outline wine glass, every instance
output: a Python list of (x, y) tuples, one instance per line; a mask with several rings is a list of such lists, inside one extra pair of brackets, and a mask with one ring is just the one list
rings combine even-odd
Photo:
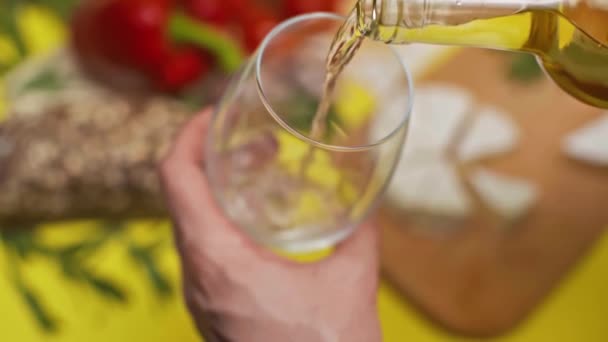
[(216, 108), (206, 144), (206, 167), (213, 194), (228, 218), (253, 239), (268, 247), (290, 252), (312, 251), (330, 247), (349, 235), (376, 206), (388, 183), (398, 161), (407, 130), (407, 124), (412, 102), (412, 82), (409, 74), (396, 52), (389, 45), (365, 40), (360, 50), (344, 70), (337, 82), (324, 134), (311, 136), (311, 126), (323, 89), (327, 54), (334, 36), (346, 18), (331, 13), (312, 13), (293, 18), (277, 26), (266, 38), (255, 53), (234, 77)]

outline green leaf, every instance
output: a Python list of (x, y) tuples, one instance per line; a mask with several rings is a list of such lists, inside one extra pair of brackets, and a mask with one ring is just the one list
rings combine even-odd
[(35, 77), (27, 82), (19, 92), (25, 92), (33, 90), (56, 90), (62, 88), (63, 85), (60, 79), (54, 71), (50, 70), (44, 70)]
[(75, 243), (59, 249), (57, 251), (58, 256), (62, 259), (73, 259), (69, 261), (78, 262), (78, 259), (83, 259), (95, 252), (107, 242), (112, 236), (121, 232), (122, 231), (116, 229), (116, 226), (106, 226), (105, 222), (100, 224), (101, 229), (99, 235), (93, 238)]
[(59, 262), (60, 264), (61, 269), (64, 276), (72, 280), (79, 280), (80, 278), (80, 274), (78, 268), (72, 260), (68, 258), (60, 258)]
[(107, 279), (101, 278), (101, 277), (87, 271), (83, 271), (83, 279), (95, 290), (102, 296), (108, 299), (118, 302), (123, 303), (127, 303), (127, 296), (124, 290), (114, 283)]
[(0, 32), (5, 34), (12, 40), (16, 47), (18, 53), (21, 58), (27, 55), (27, 49), (20, 31), (17, 24), (17, 20), (21, 0), (4, 0), (4, 4), (0, 4)]
[(101, 230), (107, 232), (120, 232), (124, 231), (127, 227), (127, 223), (123, 221), (107, 220), (103, 220), (97, 224), (97, 227)]
[(4, 233), (2, 237), (7, 247), (11, 248), (21, 259), (25, 259), (29, 257), (34, 251), (34, 245), (33, 232), (29, 231), (21, 231), (21, 227), (19, 231), (11, 232)]
[(543, 74), (543, 72), (538, 63), (534, 55), (521, 53), (520, 54), (516, 54), (511, 62), (509, 75), (511, 79), (523, 82), (528, 82), (540, 79)]
[[(53, 317), (46, 309), (34, 291), (25, 285), (22, 276), (19, 264), (14, 253), (7, 249), (8, 270), (15, 287), (21, 297), (38, 324), (45, 332), (55, 332), (57, 329), (57, 322)], [(1, 236), (5, 242), (6, 233)]]
[(40, 326), (46, 331), (52, 332), (57, 330), (57, 321), (44, 306), (42, 300), (25, 283), (21, 275), (21, 266), (19, 259), (31, 255), (44, 257), (59, 267), (65, 278), (89, 288), (107, 300), (120, 303), (128, 303), (128, 294), (121, 286), (110, 279), (96, 274), (86, 267), (87, 261), (94, 257), (94, 253), (105, 245), (110, 238), (126, 242), (132, 257), (142, 270), (159, 296), (164, 297), (174, 293), (174, 287), (169, 276), (163, 273), (157, 262), (155, 255), (164, 241), (164, 238), (147, 246), (138, 246), (128, 240), (128, 235), (124, 233), (125, 223), (113, 221), (107, 221), (100, 224), (99, 229), (94, 230), (93, 236), (66, 246), (60, 247), (44, 244), (44, 240), (38, 239), (36, 230), (31, 227), (19, 227), (13, 231), (0, 231), (0, 243), (5, 244), (9, 263), (8, 273), (14, 281), (15, 286), (23, 300)]
[(80, 242), (75, 244), (64, 247), (58, 250), (59, 256), (63, 258), (81, 259), (95, 252), (99, 248), (101, 247), (106, 240), (101, 238), (93, 240)]
[(14, 68), (17, 64), (17, 62), (13, 63), (0, 64), (0, 77), (4, 76), (6, 74)]
[(60, 257), (68, 259), (73, 258), (79, 253), (90, 249), (93, 249), (98, 246), (90, 241), (84, 241), (82, 242), (77, 243), (62, 248), (57, 251)]
[(19, 293), (20, 293), (24, 301), (33, 315), (39, 325), (44, 331), (49, 332), (56, 332), (58, 326), (56, 320), (51, 316), (47, 310), (42, 304), (40, 300), (37, 296), (33, 291), (22, 284), (18, 285)]
[(136, 263), (144, 268), (147, 277), (159, 295), (165, 297), (173, 294), (173, 288), (170, 281), (168, 279), (160, 270), (156, 262), (156, 260), (153, 254), (159, 244), (144, 248), (136, 246), (132, 244), (129, 248), (129, 252), (131, 256)]
[(31, 250), (28, 240), (22, 239), (15, 239), (12, 246), (15, 250), (18, 256), (23, 259), (27, 259), (29, 257)]

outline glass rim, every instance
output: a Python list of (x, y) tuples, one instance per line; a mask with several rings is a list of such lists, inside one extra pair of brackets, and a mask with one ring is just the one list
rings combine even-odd
[(275, 27), (263, 40), (258, 49), (255, 65), (255, 75), (258, 93), (261, 101), (266, 109), (277, 123), (291, 134), (307, 143), (319, 148), (336, 151), (349, 152), (366, 151), (381, 145), (385, 143), (399, 133), (399, 132), (407, 122), (412, 112), (414, 91), (412, 75), (409, 69), (394, 47), (388, 45), (386, 46), (393, 54), (399, 63), (407, 81), (407, 89), (408, 103), (405, 109), (405, 113), (399, 124), (389, 133), (381, 139), (369, 144), (354, 146), (346, 146), (327, 144), (309, 137), (301, 133), (292, 127), (277, 114), (266, 96), (262, 82), (261, 72), (263, 56), (267, 48), (271, 41), (289, 27), (298, 23), (313, 19), (328, 19), (345, 21), (346, 17), (338, 14), (327, 12), (313, 12), (296, 16), (284, 21)]

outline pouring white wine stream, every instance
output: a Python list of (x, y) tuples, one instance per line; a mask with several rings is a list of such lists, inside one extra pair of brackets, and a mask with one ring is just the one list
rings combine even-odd
[(324, 124), (336, 81), (340, 72), (355, 54), (363, 39), (367, 38), (391, 44), (424, 43), (443, 45), (465, 46), (530, 53), (535, 54), (549, 76), (566, 92), (583, 102), (601, 108), (608, 108), (608, 0), (369, 0), (360, 0), (337, 34), (327, 57), (327, 72), (324, 93), (313, 123), (312, 138), (318, 138), (325, 130)]
[[(596, 107), (608, 108), (608, 9), (608, 0), (588, 0), (584, 1), (570, 0), (360, 0), (336, 34), (327, 57), (326, 74), (322, 96), (314, 117), (310, 134), (312, 139), (321, 140), (326, 131), (326, 123), (336, 82), (341, 72), (354, 56), (365, 38), (392, 44), (421, 43), (464, 46), (531, 53), (536, 55), (549, 76), (566, 92), (583, 102)], [(312, 146), (302, 162), (301, 173), (305, 172), (313, 157)]]

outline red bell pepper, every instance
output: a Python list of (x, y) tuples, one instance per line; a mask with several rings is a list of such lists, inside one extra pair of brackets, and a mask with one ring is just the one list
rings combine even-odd
[(232, 11), (232, 6), (230, 6), (230, 1), (222, 0), (183, 0), (182, 4), (186, 12), (196, 18), (204, 22), (208, 22), (220, 26), (228, 25), (233, 20), (235, 15)]
[(255, 50), (267, 35), (275, 26), (279, 24), (279, 18), (277, 17), (271, 12), (262, 8), (253, 9), (245, 15), (243, 17), (244, 37), (244, 41), (247, 51), (251, 52)]
[(213, 60), (228, 72), (234, 71), (241, 61), (243, 53), (235, 41), (211, 25), (196, 21), (183, 14), (171, 0), (88, 0), (83, 2), (76, 11), (72, 21), (73, 44), (78, 55), (85, 61), (84, 65), (94, 67), (101, 65), (112, 66), (129, 72), (136, 71), (149, 82), (164, 90), (178, 91), (204, 75), (212, 66)]
[(283, 15), (286, 17), (290, 17), (302, 14), (313, 12), (332, 12), (337, 10), (336, 0), (284, 0), (283, 7)]
[(98, 74), (107, 74), (111, 70), (119, 70), (111, 74), (121, 76), (134, 74), (133, 79), (142, 79), (147, 83), (168, 91), (180, 91), (218, 65), (229, 74), (238, 67), (245, 53), (254, 51), (268, 33), (282, 20), (300, 14), (315, 11), (334, 11), (337, 0), (269, 0), (265, 3), (261, 0), (83, 0), (74, 15), (72, 24), (73, 44), (85, 67)]
[(279, 8), (274, 10), (269, 6), (270, 2), (268, 0), (268, 6), (263, 6), (265, 1), (249, 0), (182, 0), (187, 13), (199, 20), (206, 22), (211, 22), (236, 36), (238, 36), (249, 53), (253, 52), (262, 41), (267, 34), (280, 22), (280, 18)]

